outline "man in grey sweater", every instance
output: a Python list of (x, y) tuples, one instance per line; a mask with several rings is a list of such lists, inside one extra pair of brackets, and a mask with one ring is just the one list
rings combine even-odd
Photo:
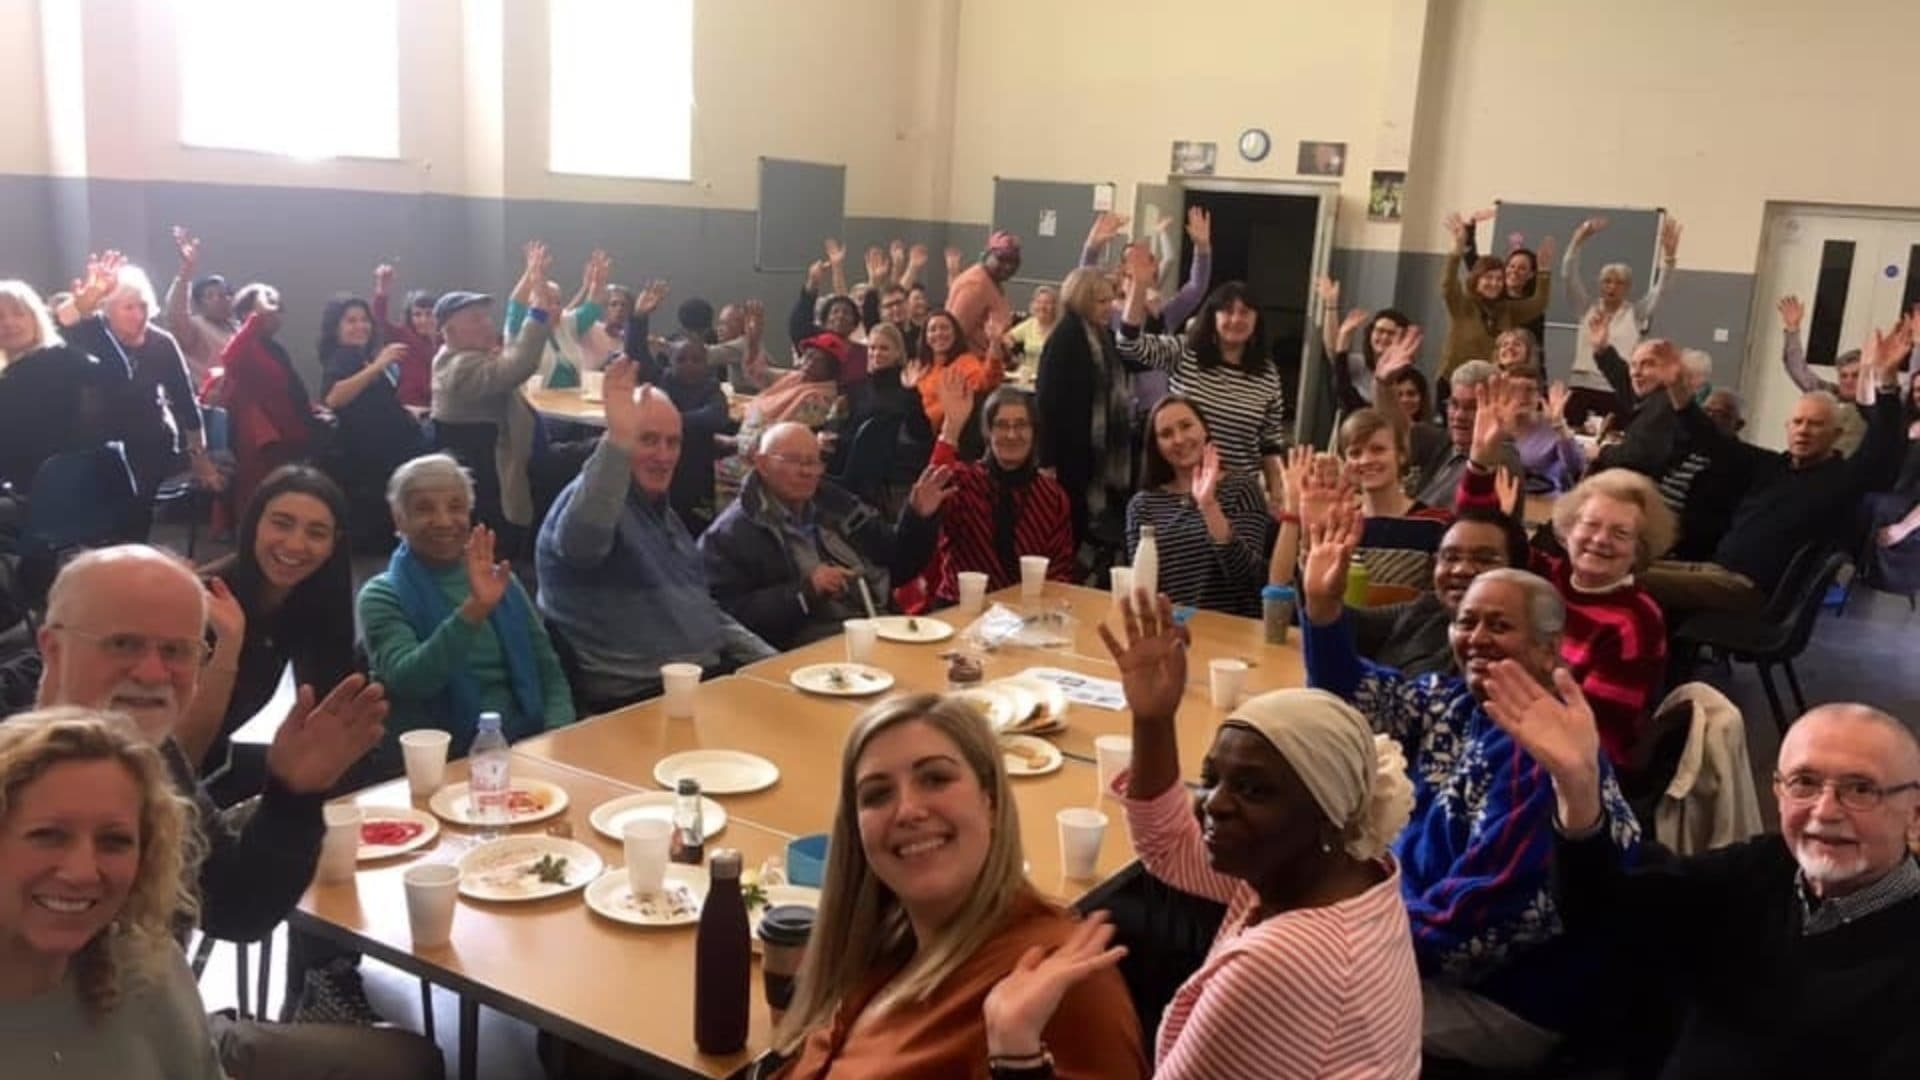
[(497, 487), (498, 508), (486, 505), (492, 493), (481, 475), (475, 476), (480, 495), (476, 516), (486, 520), (497, 513), (499, 520), (489, 524), (511, 526), (508, 549), (513, 550), (534, 522), (534, 507), (528, 470), (537, 419), (523, 392), (524, 384), (537, 373), (550, 336), (549, 320), (562, 303), (552, 284), (542, 280), (535, 286), (529, 315), (509, 349), (502, 349), (492, 317), (492, 297), (479, 293), (454, 291), (439, 298), (434, 313), (444, 343), (433, 361), (431, 417), (440, 428), (489, 423), (494, 429), (491, 462), (468, 461), (471, 451), (463, 446), (452, 446), (444, 429), (440, 440), (477, 473), (490, 464)]

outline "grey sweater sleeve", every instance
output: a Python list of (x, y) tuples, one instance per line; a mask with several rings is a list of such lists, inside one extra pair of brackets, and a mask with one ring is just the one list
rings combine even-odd
[(582, 481), (563, 508), (558, 508), (557, 536), (559, 553), (570, 564), (583, 567), (595, 566), (605, 560), (613, 547), (620, 515), (631, 486), (631, 470), (627, 456), (604, 437), (589, 456), (581, 471)]
[(547, 322), (529, 318), (523, 324), (513, 343), (501, 354), (474, 352), (456, 353), (449, 357), (442, 373), (437, 373), (438, 389), (459, 400), (470, 401), (494, 398), (505, 394), (537, 374), (551, 332)]

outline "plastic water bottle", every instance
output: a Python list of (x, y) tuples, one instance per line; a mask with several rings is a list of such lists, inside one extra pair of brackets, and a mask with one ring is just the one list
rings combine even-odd
[(1140, 536), (1133, 559), (1132, 570), (1132, 587), (1137, 592), (1144, 592), (1150, 599), (1158, 595), (1158, 557), (1156, 531), (1153, 525), (1143, 524), (1140, 531)]
[(478, 719), (478, 733), (470, 748), (470, 798), (474, 816), (480, 824), (482, 839), (493, 839), (501, 836), (511, 819), (510, 799), (511, 795), (510, 755), (507, 742), (502, 730), (502, 716), (496, 712), (483, 712)]

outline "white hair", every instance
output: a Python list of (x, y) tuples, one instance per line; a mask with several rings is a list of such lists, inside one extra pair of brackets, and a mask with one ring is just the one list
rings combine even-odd
[(1600, 278), (1604, 279), (1610, 276), (1617, 277), (1630, 289), (1634, 280), (1634, 273), (1630, 265), (1622, 262), (1615, 262), (1604, 265), (1600, 271)]
[(1804, 393), (1801, 400), (1810, 400), (1818, 402), (1825, 406), (1829, 413), (1837, 415), (1841, 407), (1841, 402), (1835, 394), (1826, 390), (1815, 390)]
[(151, 317), (160, 313), (155, 291), (149, 278), (139, 267), (128, 264), (121, 267), (116, 274), (116, 286), (105, 302), (109, 304), (135, 296), (145, 303)]
[(1483, 359), (1473, 359), (1461, 364), (1448, 378), (1449, 384), (1455, 389), (1475, 387), (1491, 379), (1499, 374), (1499, 369), (1493, 364)]
[(1681, 362), (1689, 374), (1703, 378), (1710, 376), (1713, 368), (1713, 358), (1709, 352), (1697, 349), (1682, 349), (1681, 354)]
[(1526, 570), (1508, 567), (1485, 571), (1473, 580), (1475, 585), (1485, 582), (1510, 584), (1518, 587), (1524, 592), (1532, 637), (1538, 644), (1549, 645), (1557, 641), (1565, 627), (1565, 604), (1552, 584), (1545, 579)]
[[(24, 281), (16, 279), (0, 280), (0, 301), (10, 301), (22, 307), (34, 321), (36, 329), (35, 343), (26, 350), (22, 350), (21, 355), (34, 350), (64, 343), (53, 319), (41, 297), (31, 285)], [(18, 358), (0, 349), (0, 368)]]
[(206, 594), (192, 568), (178, 556), (146, 544), (124, 544), (85, 551), (68, 562), (57, 575), (48, 592), (46, 621), (49, 626), (63, 623), (90, 578), (107, 569), (135, 564), (160, 567), (176, 572), (193, 590), (198, 599), (199, 616), (203, 626), (207, 616)]
[(388, 482), (386, 496), (390, 509), (403, 514), (407, 500), (415, 491), (451, 488), (463, 491), (471, 501), (475, 494), (471, 474), (455, 459), (443, 452), (417, 457), (405, 463), (395, 470)]

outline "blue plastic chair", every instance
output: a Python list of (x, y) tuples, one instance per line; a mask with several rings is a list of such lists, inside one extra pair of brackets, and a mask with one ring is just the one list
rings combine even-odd
[(89, 450), (60, 453), (44, 461), (36, 472), (22, 539), (22, 554), (59, 556), (68, 551), (107, 544), (117, 540), (136, 497), (135, 483), (120, 443), (111, 443)]

